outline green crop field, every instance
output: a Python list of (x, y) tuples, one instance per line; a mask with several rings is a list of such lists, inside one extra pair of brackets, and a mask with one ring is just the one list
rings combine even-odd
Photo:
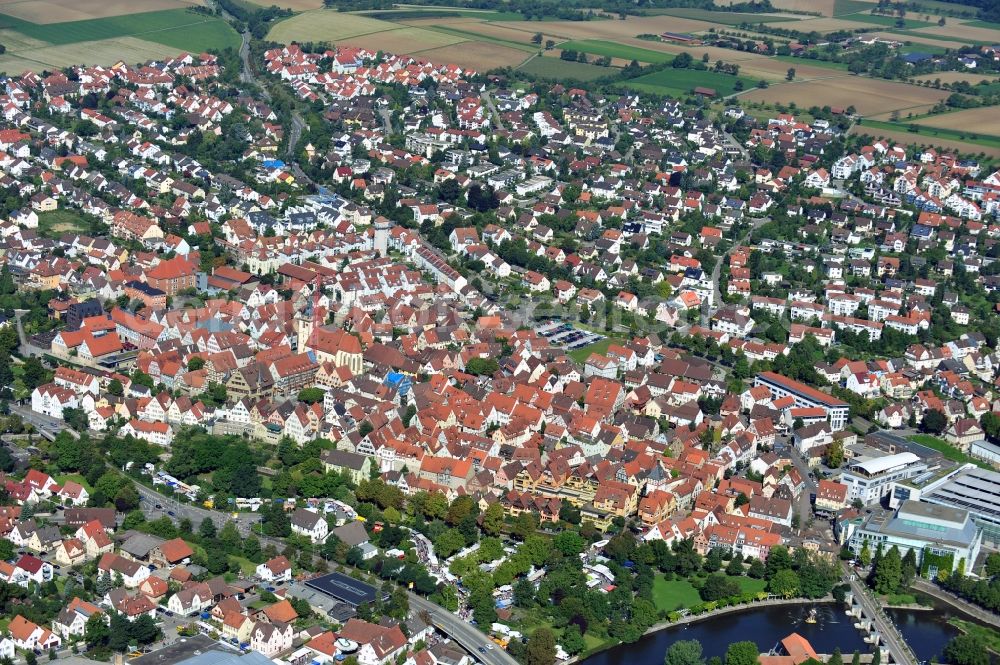
[(428, 25), (426, 29), (474, 41), (489, 43), (516, 49), (531, 53), (538, 53), (539, 47), (535, 45), (481, 34), (473, 31), (464, 30), (450, 26), (432, 26)]
[(666, 15), (708, 22), (717, 24), (734, 26), (742, 24), (776, 23), (800, 20), (799, 17), (778, 16), (766, 14), (731, 12), (692, 8), (669, 8), (671, 9), (650, 10), (648, 14)]
[(939, 0), (917, 0), (907, 10), (914, 15), (939, 12), (954, 14), (959, 14), (970, 17), (975, 18), (978, 13), (975, 7), (961, 5), (949, 2), (943, 2)]
[(718, 96), (726, 96), (737, 92), (735, 85), (738, 80), (743, 82), (744, 89), (750, 90), (757, 82), (748, 78), (728, 75), (709, 71), (703, 71), (688, 69), (677, 69), (669, 68), (629, 80), (624, 83), (627, 87), (654, 94), (679, 96), (688, 94), (696, 87), (713, 88)]
[[(981, 146), (993, 148), (1000, 148), (1000, 136), (985, 134), (972, 131), (965, 131), (921, 125), (910, 121), (891, 122), (874, 120), (865, 118), (859, 128), (880, 129), (912, 133), (914, 143), (932, 143), (935, 138), (964, 142), (970, 144), (970, 151), (974, 151), (974, 146)], [(919, 130), (914, 133), (913, 128)]]
[(889, 33), (906, 37), (916, 37), (930, 40), (952, 42), (952, 43), (959, 42), (974, 45), (988, 45), (994, 42), (936, 34), (932, 32), (924, 32), (893, 28), (888, 30)]
[(6, 15), (0, 15), (0, 29), (11, 29), (29, 37), (56, 45), (61, 45), (131, 36), (163, 44), (183, 50), (198, 51), (210, 48), (221, 49), (240, 46), (240, 38), (233, 28), (221, 19), (182, 9), (162, 10), (103, 18), (47, 24), (36, 24)]
[(483, 21), (519, 21), (524, 19), (523, 15), (515, 12), (484, 10), (476, 10), (453, 7), (442, 6), (425, 8), (411, 7), (389, 10), (376, 10), (360, 11), (356, 14), (382, 20), (395, 21), (401, 21), (432, 18), (451, 18), (458, 17), (479, 19)]
[(518, 71), (540, 77), (554, 79), (587, 81), (615, 74), (619, 69), (563, 60), (549, 57), (535, 57), (517, 68)]
[(673, 60), (675, 55), (654, 50), (630, 46), (602, 40), (573, 40), (556, 45), (558, 49), (573, 50), (590, 54), (628, 60), (635, 60), (642, 63), (656, 64), (669, 62)]
[(872, 7), (872, 3), (861, 0), (835, 0), (833, 14), (836, 17), (842, 17), (843, 15), (852, 14), (862, 11), (869, 11)]
[(808, 65), (828, 69), (842, 71), (848, 71), (848, 63), (827, 61), (816, 58), (801, 57), (793, 56), (776, 55), (774, 58), (780, 61), (788, 63), (792, 65)]
[(1000, 30), (1000, 23), (981, 20), (971, 21), (963, 24), (972, 27), (986, 28), (989, 29)]

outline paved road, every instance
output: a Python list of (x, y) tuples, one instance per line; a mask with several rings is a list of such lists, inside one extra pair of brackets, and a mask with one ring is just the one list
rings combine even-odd
[(494, 103), (490, 94), (486, 91), (483, 91), (482, 97), (486, 104), (497, 126), (502, 130), (506, 130), (506, 127), (503, 122), (500, 114)]
[(385, 107), (381, 107), (378, 112), (382, 120), (384, 129), (384, 134), (387, 139), (392, 133), (392, 118), (390, 109)]
[(29, 313), (29, 310), (15, 309), (15, 318), (16, 328), (19, 336), (20, 350), (22, 356), (34, 356), (39, 357), (49, 352), (49, 349), (39, 347), (31, 343), (25, 332), (21, 319), (23, 315)]
[[(261, 517), (253, 513), (237, 513), (206, 509), (195, 505), (181, 502), (174, 498), (156, 491), (136, 482), (135, 486), (141, 498), (141, 509), (148, 518), (155, 519), (164, 516), (170, 517), (175, 522), (187, 518), (196, 529), (205, 518), (211, 519), (220, 530), (228, 522), (235, 522), (242, 535), (246, 535), (250, 533), (251, 526), (259, 522)], [(239, 516), (234, 518), (234, 514)]]
[(75, 439), (80, 439), (80, 434), (67, 426), (65, 422), (58, 419), (35, 412), (30, 407), (15, 404), (11, 404), (9, 408), (11, 413), (20, 416), (23, 422), (30, 424), (43, 436), (49, 439), (53, 438), (61, 431), (67, 431)]
[(726, 137), (729, 142), (739, 150), (742, 158), (745, 159), (749, 159), (750, 157), (749, 151), (738, 141), (729, 133), (722, 130), (722, 134)]
[[(434, 626), (468, 651), (477, 659), (486, 665), (516, 665), (516, 661), (506, 651), (495, 645), (475, 627), (437, 605), (417, 595), (410, 593), (409, 598), (411, 610), (426, 611), (431, 615)], [(493, 645), (494, 649), (489, 649), (482, 653), (478, 652), (478, 648)]]
[(787, 441), (790, 450), (789, 456), (804, 482), (804, 486), (795, 506), (795, 510), (799, 517), (799, 522), (800, 526), (799, 531), (800, 536), (803, 528), (812, 516), (812, 507), (810, 499), (810, 494), (817, 492), (817, 484), (814, 478), (810, 474), (810, 469), (798, 452), (794, 448), (794, 441), (790, 436)]
[(900, 633), (886, 616), (877, 602), (868, 590), (858, 578), (857, 574), (845, 562), (844, 569), (846, 571), (845, 578), (850, 586), (854, 597), (861, 605), (867, 618), (873, 621), (875, 627), (879, 632), (893, 662), (908, 665), (915, 665), (918, 661)]
[(303, 131), (306, 127), (306, 123), (297, 112), (293, 112), (291, 119), (291, 123), (289, 136), (286, 147), (286, 156), (294, 158), (295, 154), (295, 150)]

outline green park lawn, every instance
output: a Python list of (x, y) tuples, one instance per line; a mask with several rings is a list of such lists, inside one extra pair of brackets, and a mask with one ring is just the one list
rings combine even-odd
[[(669, 612), (691, 607), (703, 603), (698, 589), (687, 580), (666, 580), (661, 574), (654, 579), (652, 596), (654, 604), (658, 611)], [(741, 594), (749, 593), (754, 594), (765, 591), (767, 584), (765, 580), (751, 578), (744, 576), (727, 577), (738, 584)]]
[(84, 477), (79, 474), (62, 474), (64, 475), (59, 475), (54, 478), (59, 485), (64, 485), (68, 481), (72, 481), (77, 483), (84, 487), (88, 492), (92, 492), (93, 489)]
[(662, 575), (655, 577), (653, 585), (653, 601), (657, 610), (667, 612), (693, 606), (702, 602), (698, 591), (688, 580), (666, 580)]
[(940, 452), (945, 458), (955, 462), (964, 463), (971, 462), (985, 469), (992, 469), (989, 465), (973, 458), (964, 453), (960, 450), (942, 439), (930, 435), (922, 434), (919, 434), (908, 437), (911, 441)]
[(618, 341), (610, 338), (606, 338), (592, 344), (570, 351), (567, 353), (574, 361), (583, 364), (592, 353), (596, 353), (600, 355), (604, 355), (611, 344)]
[(751, 593), (755, 594), (760, 592), (765, 591), (767, 584), (766, 580), (760, 579), (756, 579), (744, 576), (729, 578), (735, 580), (739, 584), (742, 593)]

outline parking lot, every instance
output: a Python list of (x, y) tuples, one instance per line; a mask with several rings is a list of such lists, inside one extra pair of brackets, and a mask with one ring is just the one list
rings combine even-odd
[(553, 344), (571, 350), (581, 348), (603, 340), (604, 336), (591, 332), (578, 329), (571, 323), (553, 321), (543, 325), (537, 329), (538, 333), (549, 340)]

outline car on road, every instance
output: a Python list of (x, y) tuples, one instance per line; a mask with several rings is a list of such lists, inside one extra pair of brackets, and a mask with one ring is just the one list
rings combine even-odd
[(175, 516), (175, 512), (173, 511), (167, 511), (167, 515), (171, 517), (173, 517)]
[(493, 643), (487, 643), (484, 647), (488, 650), (492, 650), (495, 648)]
[(156, 503), (155, 506), (156, 509), (162, 509), (162, 505), (160, 503)]
[(477, 648), (478, 652), (484, 654), (486, 653), (486, 649), (483, 647), (481, 646)]

